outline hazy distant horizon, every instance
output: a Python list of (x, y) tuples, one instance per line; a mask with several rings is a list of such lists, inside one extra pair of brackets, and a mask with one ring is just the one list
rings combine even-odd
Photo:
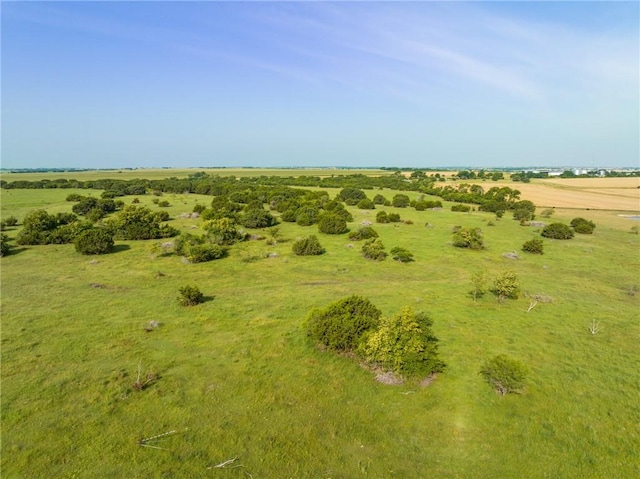
[(640, 3), (634, 2), (2, 2), (2, 168), (150, 168), (225, 167), (286, 168), (337, 167), (492, 168), (534, 168), (530, 165), (561, 168), (634, 168), (640, 166)]

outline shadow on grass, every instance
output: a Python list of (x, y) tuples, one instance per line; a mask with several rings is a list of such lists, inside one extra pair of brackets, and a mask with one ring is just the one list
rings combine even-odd
[(204, 295), (200, 304), (212, 301), (215, 299), (215, 296), (211, 295), (212, 296), (206, 295), (205, 296)]
[(129, 250), (132, 248), (127, 244), (121, 244), (119, 245), (115, 245), (112, 249), (111, 253), (115, 253)]
[(7, 253), (2, 257), (5, 257), (12, 256), (28, 250), (28, 248), (22, 247), (17, 248), (15, 247), (11, 247)]

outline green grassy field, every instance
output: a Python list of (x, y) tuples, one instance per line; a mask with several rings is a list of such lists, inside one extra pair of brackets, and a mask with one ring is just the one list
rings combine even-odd
[[(426, 478), (628, 478), (640, 476), (639, 309), (640, 236), (629, 233), (633, 222), (608, 213), (579, 212), (598, 224), (594, 235), (578, 235), (571, 241), (545, 240), (544, 256), (521, 255), (517, 261), (502, 257), (539, 233), (506, 217), (500, 220), (488, 213), (451, 213), (447, 207), (440, 211), (386, 208), (414, 224), (375, 224), (375, 211), (355, 210), (351, 230), (370, 220), (388, 249), (400, 245), (415, 253), (415, 263), (369, 262), (360, 256), (360, 243), (318, 233), (316, 228), (280, 223), (281, 242), (270, 247), (264, 240), (234, 245), (228, 258), (202, 264), (184, 264), (178, 256), (156, 257), (151, 252), (153, 241), (117, 242), (118, 252), (98, 257), (80, 256), (71, 245), (17, 247), (15, 253), (1, 259), (2, 478), (198, 478), (205, 477), (302, 478)], [(447, 369), (430, 387), (381, 385), (358, 362), (318, 350), (307, 342), (302, 324), (308, 311), (351, 294), (365, 295), (388, 316), (407, 305), (431, 315)], [(526, 363), (530, 370), (524, 394), (500, 397), (477, 374), (484, 359), (503, 352)], [(71, 192), (87, 194), (87, 190), (0, 190), (2, 215), (23, 218), (27, 211), (45, 206), (50, 212), (71, 211), (64, 199)], [(469, 294), (471, 273), (481, 269), (493, 277), (506, 268), (517, 272), (524, 293), (520, 299), (499, 304), (491, 294), (474, 303)], [(178, 218), (197, 202), (209, 204), (210, 196), (165, 194), (175, 228), (198, 233), (198, 220)], [(487, 249), (469, 252), (451, 247), (452, 227), (482, 227)], [(297, 257), (290, 251), (293, 239), (316, 233), (328, 253), (319, 257)], [(209, 299), (199, 306), (184, 308), (176, 300), (178, 287), (195, 283)], [(143, 392), (131, 389), (139, 369), (159, 376)], [(525, 294), (552, 297), (526, 313), (531, 301)], [(576, 212), (557, 209), (553, 219), (569, 222)], [(140, 446), (139, 440), (172, 431), (176, 432), (147, 443), (157, 448)], [(601, 331), (592, 336), (588, 328), (593, 320), (600, 322)], [(161, 325), (148, 333), (144, 326), (153, 319)], [(149, 196), (140, 197), (141, 203), (158, 210)], [(214, 466), (236, 458), (223, 468)], [(13, 237), (20, 227), (6, 231)]]

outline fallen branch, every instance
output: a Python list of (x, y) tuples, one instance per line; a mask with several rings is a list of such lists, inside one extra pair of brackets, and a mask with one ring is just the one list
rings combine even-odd
[(600, 328), (600, 323), (595, 321), (596, 320), (592, 320), (592, 324), (589, 327), (589, 329), (592, 335), (594, 335), (598, 333)]
[(234, 458), (226, 461), (225, 461), (215, 466), (212, 467), (217, 468), (225, 468), (228, 464), (232, 464), (233, 463), (237, 460), (237, 457)]
[(528, 313), (536, 306), (537, 306), (538, 302), (537, 300), (532, 300), (527, 310), (527, 314)]

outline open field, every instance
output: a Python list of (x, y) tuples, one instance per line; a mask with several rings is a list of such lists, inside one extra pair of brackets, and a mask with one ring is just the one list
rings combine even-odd
[[(509, 218), (478, 212), (425, 211), (386, 207), (414, 224), (375, 224), (375, 212), (348, 207), (354, 216), (351, 230), (370, 220), (388, 250), (399, 245), (415, 253), (415, 263), (369, 262), (360, 256), (360, 244), (342, 235), (318, 235), (316, 226), (278, 225), (282, 238), (275, 246), (254, 240), (235, 245), (227, 258), (203, 264), (186, 264), (177, 256), (153, 256), (153, 240), (118, 242), (117, 253), (96, 257), (79, 256), (71, 245), (28, 246), (0, 259), (2, 323), (1, 338), (2, 478), (100, 477), (165, 478), (231, 477), (436, 478), (623, 478), (640, 476), (640, 405), (638, 401), (640, 236), (629, 231), (636, 222), (615, 216), (621, 212), (562, 209), (554, 196), (555, 220), (566, 221), (580, 215), (597, 223), (595, 233), (564, 241), (544, 240), (545, 254), (539, 257), (520, 252), (521, 244), (540, 233)], [(388, 316), (407, 305), (431, 315), (447, 369), (430, 387), (381, 385), (354, 361), (318, 350), (306, 340), (302, 322), (309, 311), (351, 294), (365, 295)], [(523, 395), (498, 397), (477, 373), (483, 360), (501, 352), (522, 360), (531, 369)], [(0, 190), (2, 218), (12, 214), (22, 219), (29, 210), (45, 207), (50, 212), (70, 211), (69, 193), (100, 195), (92, 190)], [(469, 297), (471, 273), (484, 269), (492, 278), (507, 268), (521, 277), (523, 296), (501, 304), (489, 293), (476, 303)], [(199, 220), (178, 217), (198, 203), (209, 204), (211, 196), (166, 194), (173, 225), (182, 231), (199, 232)], [(451, 247), (451, 229), (457, 225), (482, 228), (487, 248), (481, 252)], [(328, 253), (319, 257), (297, 257), (290, 251), (293, 239), (316, 233)], [(188, 309), (177, 304), (177, 288), (194, 283), (209, 297), (205, 303)], [(159, 377), (144, 391), (131, 390), (139, 365), (143, 373), (152, 372)], [(162, 449), (141, 446), (138, 440), (171, 431), (176, 432), (149, 443)], [(530, 310), (529, 295), (543, 295), (553, 299)], [(151, 195), (139, 196), (141, 204), (157, 210)], [(593, 336), (587, 327), (596, 320), (602, 330)], [(153, 319), (161, 326), (149, 333), (143, 327)], [(502, 253), (518, 251), (520, 260), (506, 259)], [(214, 466), (237, 457), (225, 469)], [(14, 238), (20, 227), (6, 231)], [(269, 230), (251, 232), (271, 237)]]

